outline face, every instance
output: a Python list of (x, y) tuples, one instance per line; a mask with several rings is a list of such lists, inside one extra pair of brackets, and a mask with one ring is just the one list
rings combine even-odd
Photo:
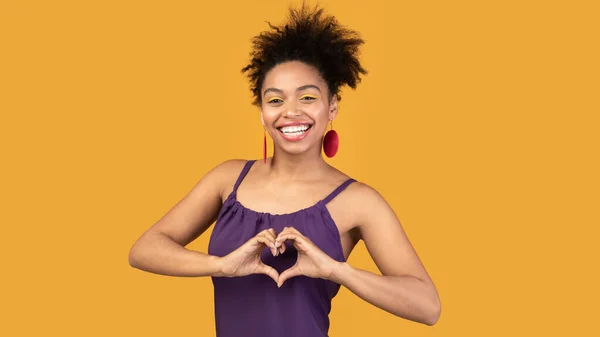
[(277, 65), (266, 74), (261, 91), (261, 121), (272, 138), (276, 147), (291, 154), (299, 154), (317, 148), (320, 154), (322, 138), (327, 128), (329, 121), (334, 119), (337, 114), (337, 100), (335, 96), (330, 99), (330, 94), (326, 83), (316, 68), (298, 61), (291, 61)]

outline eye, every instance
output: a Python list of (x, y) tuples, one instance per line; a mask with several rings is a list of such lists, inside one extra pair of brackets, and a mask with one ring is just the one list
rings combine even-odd
[(304, 100), (309, 100), (307, 101), (316, 100), (317, 98), (317, 97), (312, 95), (304, 95), (299, 99)]
[(274, 97), (270, 99), (266, 102), (269, 103), (279, 103), (283, 102), (282, 98)]

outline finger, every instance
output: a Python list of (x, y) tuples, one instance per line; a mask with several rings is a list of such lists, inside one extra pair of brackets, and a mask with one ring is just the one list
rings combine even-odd
[(273, 244), (268, 246), (271, 248), (271, 252), (273, 256), (277, 256), (278, 254), (278, 250), (275, 244), (275, 235), (273, 234), (274, 230), (273, 231), (269, 230), (265, 230), (260, 233), (270, 241)]
[(278, 254), (278, 249), (275, 245), (275, 240), (271, 238), (269, 238), (267, 234), (263, 234), (263, 235), (255, 237), (257, 242), (263, 243), (265, 246), (269, 247), (271, 252), (273, 256), (277, 256)]
[(289, 234), (280, 235), (276, 240), (276, 245), (277, 243), (278, 242), (282, 243), (287, 240), (291, 240), (293, 245), (296, 249), (303, 250), (302, 248), (305, 247), (305, 239), (303, 236), (293, 233), (287, 233)]
[(275, 230), (273, 229), (275, 228), (269, 228), (268, 231), (274, 236), (272, 237), (276, 237), (277, 235)]
[(255, 239), (255, 243), (261, 244), (272, 248), (271, 250), (276, 249), (273, 243), (268, 239), (264, 236), (256, 236)]
[(282, 231), (278, 234), (282, 235), (281, 234), (289, 232), (292, 228), (293, 230), (293, 227), (283, 227)]
[(295, 228), (293, 227), (284, 227), (284, 228), (279, 234), (277, 237), (279, 237), (283, 235), (292, 233), (295, 234), (302, 236), (303, 236), (302, 233)]
[(298, 235), (294, 233), (288, 233), (284, 234), (280, 234), (275, 241), (277, 246), (278, 242), (280, 244), (285, 241), (288, 240), (301, 240), (301, 236)]
[(267, 233), (268, 235), (268, 230), (266, 229), (263, 230), (255, 235), (255, 237), (264, 237)]
[(289, 232), (295, 234), (299, 237), (303, 239), (305, 241), (311, 242), (310, 238), (309, 238), (301, 233), (298, 229), (291, 227), (289, 230)]
[(276, 237), (274, 229), (270, 228), (270, 229), (263, 230), (261, 233), (262, 235), (267, 236), (271, 238), (275, 239)]
[(274, 247), (275, 240), (275, 236), (273, 236), (269, 230), (265, 229), (257, 234), (256, 237), (260, 237), (258, 236), (264, 237), (270, 240), (273, 244)]
[(284, 242), (282, 240), (278, 240), (279, 236), (284, 232), (282, 231), (276, 236), (275, 243), (275, 247), (277, 248), (278, 252), (278, 254), (282, 254), (284, 253), (286, 249), (285, 248), (285, 244), (281, 244)]
[(268, 276), (272, 278), (276, 283), (279, 281), (279, 275), (277, 271), (274, 268), (264, 264), (265, 263), (260, 262), (257, 269), (257, 273), (263, 274)]
[[(279, 253), (281, 254), (285, 252), (286, 250), (286, 245), (284, 244), (286, 235), (291, 234), (295, 234), (304, 238), (299, 231), (298, 231), (293, 227), (284, 227), (277, 237), (276, 241), (275, 242), (276, 247), (279, 247)], [(297, 244), (295, 241), (291, 243), (297, 248)]]
[(283, 254), (286, 250), (285, 240), (276, 239), (275, 241), (275, 245), (278, 252), (278, 254)]
[(301, 234), (301, 233), (294, 227), (288, 227), (288, 231), (294, 233), (302, 235)]
[[(284, 227), (282, 231), (277, 235), (276, 239), (278, 239), (284, 235), (288, 234), (289, 232), (290, 234), (289, 227)], [(276, 241), (276, 245), (277, 247), (277, 243)]]
[(285, 281), (293, 277), (299, 276), (302, 275), (302, 274), (296, 263), (295, 265), (285, 271), (279, 275), (277, 283), (278, 287), (281, 287)]
[[(279, 250), (279, 254), (283, 254), (286, 250), (286, 246), (284, 242), (283, 242), (278, 245), (280, 245), (278, 249)], [(276, 245), (277, 247), (277, 244)]]
[(277, 236), (276, 232), (273, 228), (269, 228), (269, 231), (272, 235), (273, 239), (273, 243), (275, 246), (275, 250), (276, 256), (279, 255), (280, 251), (275, 243), (275, 240)]

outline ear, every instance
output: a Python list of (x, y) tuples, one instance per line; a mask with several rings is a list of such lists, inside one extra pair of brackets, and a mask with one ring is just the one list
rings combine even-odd
[(337, 96), (335, 93), (330, 100), (329, 105), (329, 120), (333, 120), (337, 116), (338, 110), (338, 103)]
[(260, 115), (261, 125), (265, 126), (263, 125), (265, 125), (263, 115), (262, 108), (260, 111)]

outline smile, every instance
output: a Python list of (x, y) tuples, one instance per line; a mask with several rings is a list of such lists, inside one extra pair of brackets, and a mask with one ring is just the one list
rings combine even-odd
[(283, 138), (289, 141), (295, 141), (303, 139), (309, 131), (313, 125), (307, 124), (302, 124), (300, 125), (288, 126), (277, 128)]

